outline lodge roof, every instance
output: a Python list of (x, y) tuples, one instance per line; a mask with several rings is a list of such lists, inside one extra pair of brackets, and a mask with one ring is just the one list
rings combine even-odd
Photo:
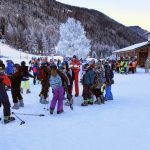
[(113, 53), (117, 53), (122, 52), (131, 51), (144, 47), (148, 45), (150, 45), (150, 42), (146, 41), (146, 42), (139, 43), (132, 45), (128, 47), (125, 47), (125, 48), (114, 51)]

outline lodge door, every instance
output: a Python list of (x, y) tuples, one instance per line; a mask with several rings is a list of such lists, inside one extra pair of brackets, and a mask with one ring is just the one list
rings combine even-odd
[(148, 52), (139, 52), (139, 64), (142, 68), (143, 66), (144, 68), (145, 62), (148, 56)]

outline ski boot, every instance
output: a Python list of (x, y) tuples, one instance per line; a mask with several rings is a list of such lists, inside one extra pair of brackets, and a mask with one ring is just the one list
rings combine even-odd
[(83, 100), (85, 101), (80, 105), (83, 106), (88, 106), (88, 101), (87, 101)]
[(49, 110), (51, 115), (54, 113), (54, 109), (49, 108), (51, 109)]
[(23, 88), (20, 89), (21, 93), (22, 95), (23, 93)]
[(42, 104), (44, 97), (41, 93), (39, 96), (40, 96), (40, 103)]
[(99, 96), (96, 101), (93, 103), (100, 105), (101, 105), (101, 100)]
[(93, 99), (88, 99), (88, 103), (89, 105), (93, 105)]
[(78, 97), (80, 95), (76, 94), (75, 93), (75, 97)]
[(26, 94), (30, 94), (32, 92), (28, 89), (27, 88)]
[(23, 100), (20, 100), (20, 107), (24, 107), (24, 103)]
[(49, 101), (45, 100), (47, 99), (42, 99), (41, 104), (49, 104)]
[(60, 114), (64, 112), (62, 109), (61, 111), (57, 111), (57, 114)]
[(14, 106), (11, 108), (14, 109), (18, 110), (20, 105), (19, 103), (14, 103)]
[(103, 95), (100, 96), (101, 102), (103, 104), (105, 104), (105, 99)]
[(10, 116), (4, 116), (4, 124), (7, 124), (15, 120), (15, 118)]

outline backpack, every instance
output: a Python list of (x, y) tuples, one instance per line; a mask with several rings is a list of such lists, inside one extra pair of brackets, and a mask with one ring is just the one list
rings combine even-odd
[(2, 83), (7, 86), (9, 86), (7, 87), (11, 86), (11, 81), (8, 77), (7, 75), (4, 75), (0, 76), (1, 80), (2, 78)]
[(45, 71), (43, 71), (45, 70), (41, 68), (39, 69), (38, 70), (38, 79), (41, 81), (45, 79), (46, 75)]
[(33, 73), (36, 74), (37, 72), (37, 68), (35, 67), (33, 67)]

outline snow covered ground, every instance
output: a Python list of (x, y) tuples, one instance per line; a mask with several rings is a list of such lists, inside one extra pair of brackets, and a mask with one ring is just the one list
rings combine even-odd
[[(80, 105), (83, 97), (74, 98), (75, 102), (74, 107), (74, 111), (71, 111), (68, 107), (64, 107), (65, 113), (61, 115), (54, 114), (53, 116), (49, 115), (49, 112), (43, 110), (43, 105), (39, 104), (38, 94), (40, 91), (40, 85), (33, 86), (31, 81), (31, 89), (32, 93), (29, 95), (23, 94), (25, 105), (26, 107), (14, 112), (33, 113), (43, 113), (47, 116), (41, 117), (21, 116), (21, 118), (27, 122), (20, 127), (18, 119), (13, 123), (6, 125), (0, 125), (0, 149), (3, 150), (59, 150), (59, 149), (66, 150), (133, 150), (150, 150), (150, 145), (149, 141), (150, 137), (150, 122), (149, 118), (150, 114), (150, 93), (148, 89), (150, 89), (150, 75), (145, 75), (143, 70), (139, 69), (137, 74), (133, 75), (123, 75), (115, 74), (115, 84), (113, 87), (114, 101), (108, 101), (105, 105), (97, 106), (97, 105), (86, 107), (81, 107)], [(0, 113), (2, 116), (2, 110), (1, 108)], [(10, 96), (11, 103), (12, 101)]]
[[(16, 121), (10, 124), (6, 125), (0, 124), (0, 150), (69, 150), (150, 150), (150, 145), (149, 141), (150, 137), (150, 91), (149, 93), (150, 85), (150, 74), (145, 74), (143, 69), (138, 69), (138, 73), (133, 75), (125, 75), (115, 74), (115, 83), (112, 89), (114, 96), (114, 100), (106, 102), (106, 104), (101, 106), (96, 105), (85, 107), (81, 107), (82, 97), (74, 98), (74, 111), (71, 111), (69, 107), (64, 106), (64, 114), (59, 115), (55, 114), (50, 116), (49, 112), (43, 109), (43, 105), (40, 104), (38, 95), (40, 91), (40, 85), (33, 86), (31, 79), (31, 94), (26, 95), (24, 91), (23, 98), (24, 96), (25, 107), (20, 109), (14, 112), (28, 113), (32, 113), (45, 114), (46, 117), (19, 116), (27, 123), (21, 126), (19, 121), (16, 118)], [(12, 99), (9, 91), (9, 94), (11, 103), (12, 103)], [(2, 116), (2, 107), (0, 110), (0, 116)], [(82, 88), (80, 85), (80, 96), (81, 94)], [(52, 96), (50, 93), (50, 100)]]

